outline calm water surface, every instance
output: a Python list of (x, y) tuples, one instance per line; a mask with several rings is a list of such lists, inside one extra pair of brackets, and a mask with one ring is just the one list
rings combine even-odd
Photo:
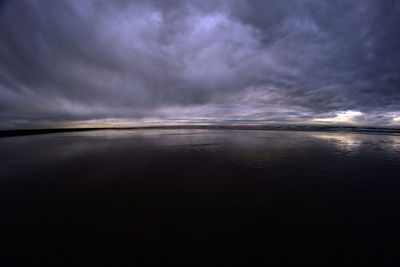
[(400, 135), (342, 133), (270, 131), (217, 130), (105, 130), (101, 131), (50, 134), (4, 138), (0, 139), (0, 228), (2, 252), (12, 267), (21, 263), (58, 266), (126, 266), (158, 264), (165, 265), (170, 263), (195, 266), (214, 266), (259, 263), (278, 265), (358, 266), (373, 263), (377, 266), (399, 266), (400, 208)]

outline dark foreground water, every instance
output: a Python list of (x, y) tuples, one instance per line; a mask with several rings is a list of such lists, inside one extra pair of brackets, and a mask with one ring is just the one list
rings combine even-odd
[(128, 266), (157, 264), (161, 265), (214, 266), (243, 264), (249, 266), (267, 265), (320, 266), (364, 266), (369, 264), (377, 266), (400, 265), (400, 136), (391, 135), (311, 132), (216, 130), (106, 130), (102, 131), (51, 134), (4, 138), (0, 138), (0, 266), (44, 266)]

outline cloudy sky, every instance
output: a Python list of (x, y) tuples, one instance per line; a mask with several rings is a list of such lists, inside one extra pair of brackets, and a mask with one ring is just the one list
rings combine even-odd
[(86, 125), (132, 125), (138, 123), (251, 123), (350, 124), (382, 126), (400, 126), (400, 0), (302, 0), (202, 1), (46, 0), (0, 0), (0, 128), (52, 127)]

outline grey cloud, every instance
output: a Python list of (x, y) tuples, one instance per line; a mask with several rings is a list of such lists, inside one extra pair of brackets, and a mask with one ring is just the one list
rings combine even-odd
[(298, 122), (309, 121), (317, 117), (335, 117), (335, 113), (350, 110), (361, 111), (364, 115), (356, 122), (389, 125), (393, 116), (388, 114), (400, 111), (400, 1), (344, 1), (289, 1), (109, 1), (95, 0), (89, 1), (23, 0), (19, 1), (2, 1), (0, 8), (0, 128), (25, 125), (56, 124), (61, 122), (113, 118), (123, 118), (141, 121), (148, 119), (198, 121), (248, 120)]

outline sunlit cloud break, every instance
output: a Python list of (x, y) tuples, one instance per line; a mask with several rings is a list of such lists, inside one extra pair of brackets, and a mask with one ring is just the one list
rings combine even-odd
[(323, 118), (319, 118), (313, 119), (317, 122), (336, 123), (355, 123), (357, 118), (358, 117), (362, 115), (363, 115), (363, 113), (358, 111), (354, 111), (348, 110), (349, 111), (340, 112), (336, 113), (334, 117)]
[(81, 127), (87, 125), (127, 126), (169, 123), (296, 124), (339, 124), (400, 127), (400, 26), (400, 1), (376, 0), (321, 1), (303, 0), (295, 1), (239, 0), (165, 1), (81, 0), (61, 1), (6, 1), (0, 1), (0, 128), (55, 127)]

